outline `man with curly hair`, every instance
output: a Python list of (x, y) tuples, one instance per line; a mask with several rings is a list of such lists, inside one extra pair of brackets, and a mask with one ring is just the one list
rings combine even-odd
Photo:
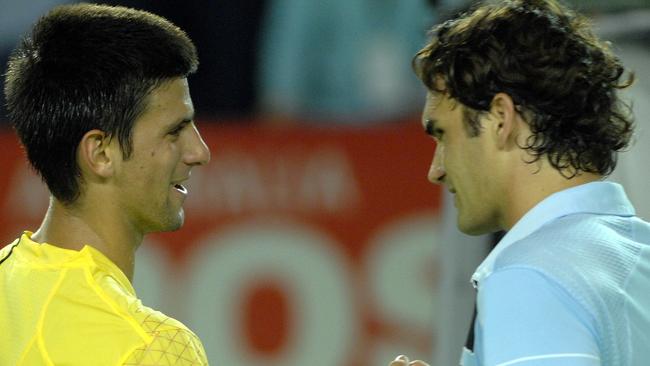
[[(633, 77), (624, 77), (624, 69), (607, 44), (594, 36), (586, 19), (553, 0), (515, 0), (487, 3), (434, 28), (432, 40), (413, 58), (414, 70), (428, 90), (422, 121), (425, 131), (436, 141), (436, 150), (428, 176), (430, 182), (443, 185), (453, 194), (460, 231), (475, 235), (503, 230), (507, 233), (472, 276), (472, 282), (477, 291), (476, 314), (461, 360), (461, 365), (648, 365), (650, 336), (650, 225), (638, 218), (621, 185), (603, 181), (615, 168), (617, 153), (627, 147), (634, 129), (628, 107), (620, 101), (617, 91), (630, 85)], [(409, 365), (408, 357), (400, 356), (391, 365)], [(412, 365), (425, 364), (415, 360)]]
[(50, 204), (41, 226), (34, 232), (25, 232), (0, 252), (0, 365), (207, 365), (204, 349), (198, 337), (180, 322), (142, 304), (132, 286), (135, 253), (146, 233), (177, 230), (184, 222), (183, 203), (189, 191), (183, 186), (193, 168), (209, 162), (210, 154), (193, 121), (194, 112), (186, 77), (197, 69), (198, 61), (195, 46), (182, 30), (159, 16), (130, 8), (85, 4), (56, 7), (39, 20), (11, 57), (5, 81), (5, 91), (10, 118), (31, 163), (47, 185), (51, 194)]

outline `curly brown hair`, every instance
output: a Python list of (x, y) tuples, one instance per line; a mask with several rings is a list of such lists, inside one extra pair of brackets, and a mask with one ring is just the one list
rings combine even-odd
[[(491, 101), (495, 94), (501, 92), (509, 95), (529, 125), (532, 133), (521, 148), (530, 151), (533, 163), (545, 155), (553, 167), (569, 179), (583, 171), (606, 176), (616, 167), (617, 153), (628, 146), (633, 130), (633, 122), (629, 107), (619, 99), (617, 90), (631, 85), (634, 78), (633, 72), (623, 81), (624, 69), (620, 61), (612, 52), (608, 43), (601, 41), (593, 34), (588, 20), (553, 0), (512, 0), (481, 5), (470, 11), (437, 26), (431, 31), (432, 40), (413, 57), (413, 67), (417, 75), (431, 91), (444, 92), (462, 104), (466, 111), (466, 122), (472, 135), (480, 134), (479, 114), (489, 110)], [(444, 81), (445, 90), (437, 90), (435, 81), (440, 78)]]

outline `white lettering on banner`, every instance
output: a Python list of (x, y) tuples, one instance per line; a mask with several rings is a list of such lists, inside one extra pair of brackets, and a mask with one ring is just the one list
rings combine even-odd
[(347, 157), (342, 150), (334, 149), (322, 149), (308, 159), (304, 167), (300, 188), (298, 192), (300, 200), (309, 210), (315, 211), (322, 209), (331, 213), (335, 213), (347, 209), (358, 207), (360, 198), (360, 190)]
[(424, 331), (431, 331), (429, 325), (435, 323), (431, 316), (438, 313), (438, 305), (432, 291), (438, 283), (438, 272), (439, 268), (436, 241), (432, 239), (441, 230), (437, 227), (438, 219), (434, 213), (403, 219), (383, 227), (370, 241), (371, 248), (366, 258), (366, 273), (367, 281), (370, 285), (374, 303), (382, 318), (393, 323), (402, 325), (407, 329), (420, 329)]
[[(387, 361), (399, 354), (407, 354), (414, 359), (431, 359), (432, 355), (430, 351), (425, 352), (412, 344), (404, 344), (403, 339), (415, 339), (418, 334), (438, 335), (436, 326), (440, 322), (434, 317), (440, 313), (436, 291), (440, 285), (438, 243), (435, 238), (440, 232), (438, 225), (438, 215), (422, 213), (415, 216), (404, 218), (384, 226), (370, 241), (365, 267), (365, 275), (369, 288), (363, 289), (368, 292), (372, 303), (381, 320), (392, 326), (395, 331), (390, 339), (382, 339), (374, 341), (374, 349), (369, 352), (375, 365), (386, 365)], [(427, 349), (434, 347), (432, 342)]]
[[(338, 252), (339, 246), (324, 234), (301, 225), (260, 222), (252, 222), (245, 225), (232, 227), (206, 238), (193, 257), (187, 297), (188, 324), (203, 339), (210, 361), (217, 365), (281, 365), (285, 366), (302, 365), (325, 366), (344, 365), (351, 355), (360, 326), (356, 317), (351, 275), (344, 255)], [(241, 322), (244, 317), (241, 313), (249, 290), (269, 278), (273, 278), (282, 286), (294, 311), (290, 314), (292, 327), (286, 342), (278, 353), (271, 356), (253, 352), (247, 343)]]
[(188, 184), (191, 192), (200, 192), (189, 196), (186, 206), (187, 211), (197, 210), (213, 214), (237, 214), (248, 211), (286, 210), (302, 212), (313, 212), (336, 213), (357, 208), (360, 204), (361, 194), (351, 163), (343, 150), (333, 147), (307, 152), (263, 154), (255, 155), (245, 151), (223, 151), (205, 168), (195, 170)]
[(47, 209), (49, 200), (49, 192), (46, 186), (35, 172), (31, 170), (27, 164), (19, 164), (10, 179), (10, 186), (9, 193), (5, 202), (4, 212), (10, 212), (17, 217), (34, 220), (42, 218)]
[[(342, 244), (334, 241), (324, 232), (297, 222), (285, 222), (253, 220), (237, 225), (220, 228), (202, 239), (188, 259), (188, 276), (177, 276), (179, 269), (168, 267), (162, 256), (154, 256), (136, 266), (135, 286), (164, 286), (160, 289), (138, 292), (145, 303), (153, 307), (174, 305), (169, 314), (183, 321), (201, 337), (211, 362), (217, 365), (260, 366), (292, 366), (305, 365), (342, 366), (360, 363), (370, 366), (383, 366), (397, 354), (404, 353), (423, 359), (432, 359), (430, 347), (422, 348), (422, 341), (427, 342), (440, 331), (435, 325), (441, 322), (436, 318), (440, 282), (438, 278), (439, 243), (436, 239), (440, 233), (438, 217), (429, 211), (399, 218), (379, 228), (370, 238), (362, 261), (353, 263), (340, 251)], [(245, 312), (251, 312), (251, 296), (259, 286), (272, 282), (288, 305), (286, 335), (272, 354), (257, 351), (246, 336)], [(377, 321), (390, 329), (390, 333), (368, 334), (364, 326), (364, 315), (377, 314)], [(173, 289), (166, 280), (176, 276)], [(153, 275), (154, 281), (142, 281)], [(164, 271), (155, 268), (157, 261)]]

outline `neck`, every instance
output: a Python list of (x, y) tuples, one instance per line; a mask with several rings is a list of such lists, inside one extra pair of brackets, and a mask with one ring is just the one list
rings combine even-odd
[(503, 220), (501, 227), (505, 230), (509, 230), (529, 211), (542, 201), (551, 195), (560, 191), (580, 185), (596, 181), (602, 180), (602, 176), (591, 173), (582, 173), (570, 179), (568, 179), (561, 175), (559, 171), (549, 166), (544, 166), (537, 170), (537, 164), (529, 164), (533, 167), (534, 174), (529, 171), (524, 173), (520, 172), (512, 177), (511, 184), (503, 197), (507, 197), (504, 201), (505, 206)]
[(88, 245), (98, 250), (119, 267), (131, 282), (133, 278), (135, 251), (142, 241), (143, 234), (131, 229), (124, 223), (119, 221), (120, 216), (112, 213), (110, 209), (105, 210), (94, 206), (89, 207), (77, 202), (72, 205), (64, 205), (56, 199), (51, 197), (47, 213), (39, 229), (31, 237), (36, 242), (45, 243), (66, 249), (79, 250)]

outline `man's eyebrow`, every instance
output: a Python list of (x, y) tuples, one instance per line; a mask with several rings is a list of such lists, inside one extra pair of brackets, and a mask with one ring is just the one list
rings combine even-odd
[(184, 117), (179, 120), (178, 120), (166, 127), (162, 132), (166, 135), (170, 134), (175, 135), (179, 133), (183, 130), (189, 125), (193, 122), (193, 119), (189, 117)]
[(168, 127), (170, 131), (175, 129), (183, 125), (189, 124), (190, 123), (194, 121), (195, 115), (194, 113), (191, 114), (181, 118), (173, 123), (173, 124)]

